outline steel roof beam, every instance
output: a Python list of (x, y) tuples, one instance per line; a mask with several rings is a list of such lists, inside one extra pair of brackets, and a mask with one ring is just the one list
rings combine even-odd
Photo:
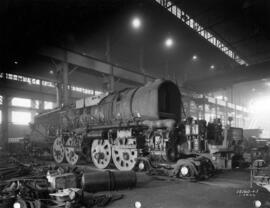
[(93, 58), (79, 53), (64, 49), (56, 47), (51, 47), (47, 48), (44, 48), (38, 51), (39, 54), (48, 57), (64, 62), (65, 60), (69, 63), (80, 67), (96, 71), (97, 72), (110, 75), (111, 73), (111, 66), (113, 69), (113, 75), (118, 78), (126, 80), (140, 84), (144, 84), (145, 83), (145, 79), (146, 77), (146, 81), (151, 81), (155, 78), (154, 77), (140, 73), (131, 71), (104, 61)]
[(156, 2), (166, 9), (175, 16), (183, 22), (198, 34), (220, 50), (236, 62), (241, 65), (248, 65), (247, 61), (239, 57), (235, 52), (230, 49), (231, 46), (226, 43), (222, 43), (225, 41), (223, 40), (221, 41), (212, 34), (206, 30), (206, 28), (202, 26), (197, 22), (188, 14), (184, 11), (175, 5), (174, 5), (172, 1), (168, 0), (153, 0)]

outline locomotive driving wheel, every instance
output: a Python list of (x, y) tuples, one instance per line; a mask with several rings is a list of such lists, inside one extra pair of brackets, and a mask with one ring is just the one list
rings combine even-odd
[(63, 162), (65, 157), (65, 153), (63, 141), (62, 137), (58, 137), (54, 140), (53, 147), (53, 157), (55, 161), (55, 162), (60, 163), (62, 163)]
[(116, 142), (112, 147), (112, 157), (114, 164), (115, 165), (117, 169), (124, 171), (132, 170), (135, 166), (136, 164), (136, 160), (138, 156), (138, 152), (136, 148), (128, 145), (122, 145), (121, 142)]
[(74, 165), (78, 162), (79, 158), (79, 155), (76, 153), (75, 148), (79, 145), (81, 144), (76, 144), (77, 142), (76, 143), (76, 138), (71, 137), (70, 136), (66, 142), (65, 153), (66, 162), (67, 161), (70, 165)]
[(111, 161), (111, 157), (112, 153), (111, 150), (111, 146), (108, 140), (96, 139), (94, 140), (93, 140), (91, 148), (91, 157), (93, 162), (96, 167), (100, 169), (104, 169), (108, 167)]

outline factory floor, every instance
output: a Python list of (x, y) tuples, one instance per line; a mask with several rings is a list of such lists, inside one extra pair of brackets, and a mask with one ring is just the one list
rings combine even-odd
[[(252, 188), (250, 188), (250, 171), (246, 169), (245, 170), (235, 169), (221, 172), (206, 181), (192, 182), (169, 177), (153, 176), (149, 177), (143, 173), (137, 173), (137, 178), (138, 182), (137, 187), (129, 190), (123, 190), (115, 192), (124, 194), (123, 199), (114, 202), (105, 207), (112, 208), (131, 208), (135, 207), (135, 202), (141, 202), (141, 208), (256, 208), (254, 203), (257, 199), (262, 203), (261, 208), (270, 208), (270, 192), (254, 184)], [(91, 165), (87, 164), (77, 166), (87, 172), (100, 171)], [(244, 196), (243, 192), (250, 192), (252, 196)]]
[[(134, 208), (135, 202), (141, 202), (141, 208), (254, 208), (254, 201), (258, 200), (263, 204), (259, 207), (266, 208), (270, 207), (270, 192), (255, 185), (250, 189), (250, 174), (249, 170), (243, 170), (235, 169), (237, 170), (224, 171), (205, 181), (193, 182), (185, 181), (175, 178), (156, 176), (148, 176), (143, 173), (137, 173), (137, 179), (138, 183), (136, 188), (118, 191), (115, 193), (122, 193), (125, 197), (120, 200), (112, 202), (106, 207), (111, 208)], [(86, 172), (101, 171), (86, 163), (76, 166)], [(253, 196), (244, 196), (242, 192), (248, 192)], [(43, 162), (47, 165), (50, 164), (55, 166), (55, 162)], [(70, 166), (65, 163), (60, 166)]]
[[(247, 170), (243, 171), (228, 171), (220, 174), (206, 181), (198, 182), (193, 182), (163, 179), (151, 179), (150, 181), (146, 182), (138, 187), (131, 190), (120, 191), (125, 195), (123, 199), (115, 202), (108, 206), (110, 208), (121, 208), (134, 207), (135, 202), (138, 201), (142, 204), (141, 208), (216, 208), (245, 208), (254, 207), (254, 200), (260, 200), (262, 204), (262, 207), (270, 207), (270, 193), (263, 189), (257, 186), (250, 189), (249, 180), (249, 173)], [(258, 192), (253, 196), (243, 196), (237, 192), (248, 191), (248, 190)]]

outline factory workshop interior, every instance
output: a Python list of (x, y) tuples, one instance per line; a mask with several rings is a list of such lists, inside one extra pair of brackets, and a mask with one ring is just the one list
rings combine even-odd
[(263, 0), (1, 0), (0, 6), (0, 208), (88, 208), (97, 207), (122, 208), (270, 208), (270, 1)]

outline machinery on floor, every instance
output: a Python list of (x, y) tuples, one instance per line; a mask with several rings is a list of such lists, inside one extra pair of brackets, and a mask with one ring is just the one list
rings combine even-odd
[(242, 159), (243, 149), (243, 129), (234, 127), (228, 126), (223, 127), (220, 119), (214, 119), (214, 121), (208, 123), (204, 120), (194, 120), (189, 117), (185, 123), (185, 134), (187, 138), (187, 150), (186, 154), (199, 154), (209, 158), (214, 165), (216, 169), (230, 169), (236, 167), (239, 162), (239, 159)]
[[(83, 157), (93, 162), (96, 167), (100, 169), (108, 168), (112, 163), (118, 170), (132, 170), (138, 162), (138, 158), (146, 157), (153, 162), (161, 163), (174, 164), (179, 160), (189, 158), (197, 160), (193, 164), (198, 168), (204, 164), (209, 163), (213, 164), (217, 167), (227, 167), (235, 147), (241, 139), (241, 135), (235, 136), (236, 128), (226, 128), (223, 130), (219, 120), (207, 125), (206, 121), (196, 121), (190, 118), (183, 122), (181, 115), (183, 108), (180, 91), (177, 85), (171, 81), (161, 80), (157, 80), (142, 87), (127, 89), (106, 95), (100, 95), (88, 97), (77, 101), (76, 104), (41, 114), (35, 117), (35, 121), (32, 127), (32, 132), (30, 139), (33, 143), (43, 141), (46, 147), (50, 144), (52, 145), (52, 153), (54, 160), (58, 163), (62, 163), (65, 159), (69, 164), (74, 165)], [(189, 176), (189, 167), (181, 168), (182, 176)], [(199, 163), (201, 157), (204, 162)], [(222, 161), (224, 165), (220, 165)]]

